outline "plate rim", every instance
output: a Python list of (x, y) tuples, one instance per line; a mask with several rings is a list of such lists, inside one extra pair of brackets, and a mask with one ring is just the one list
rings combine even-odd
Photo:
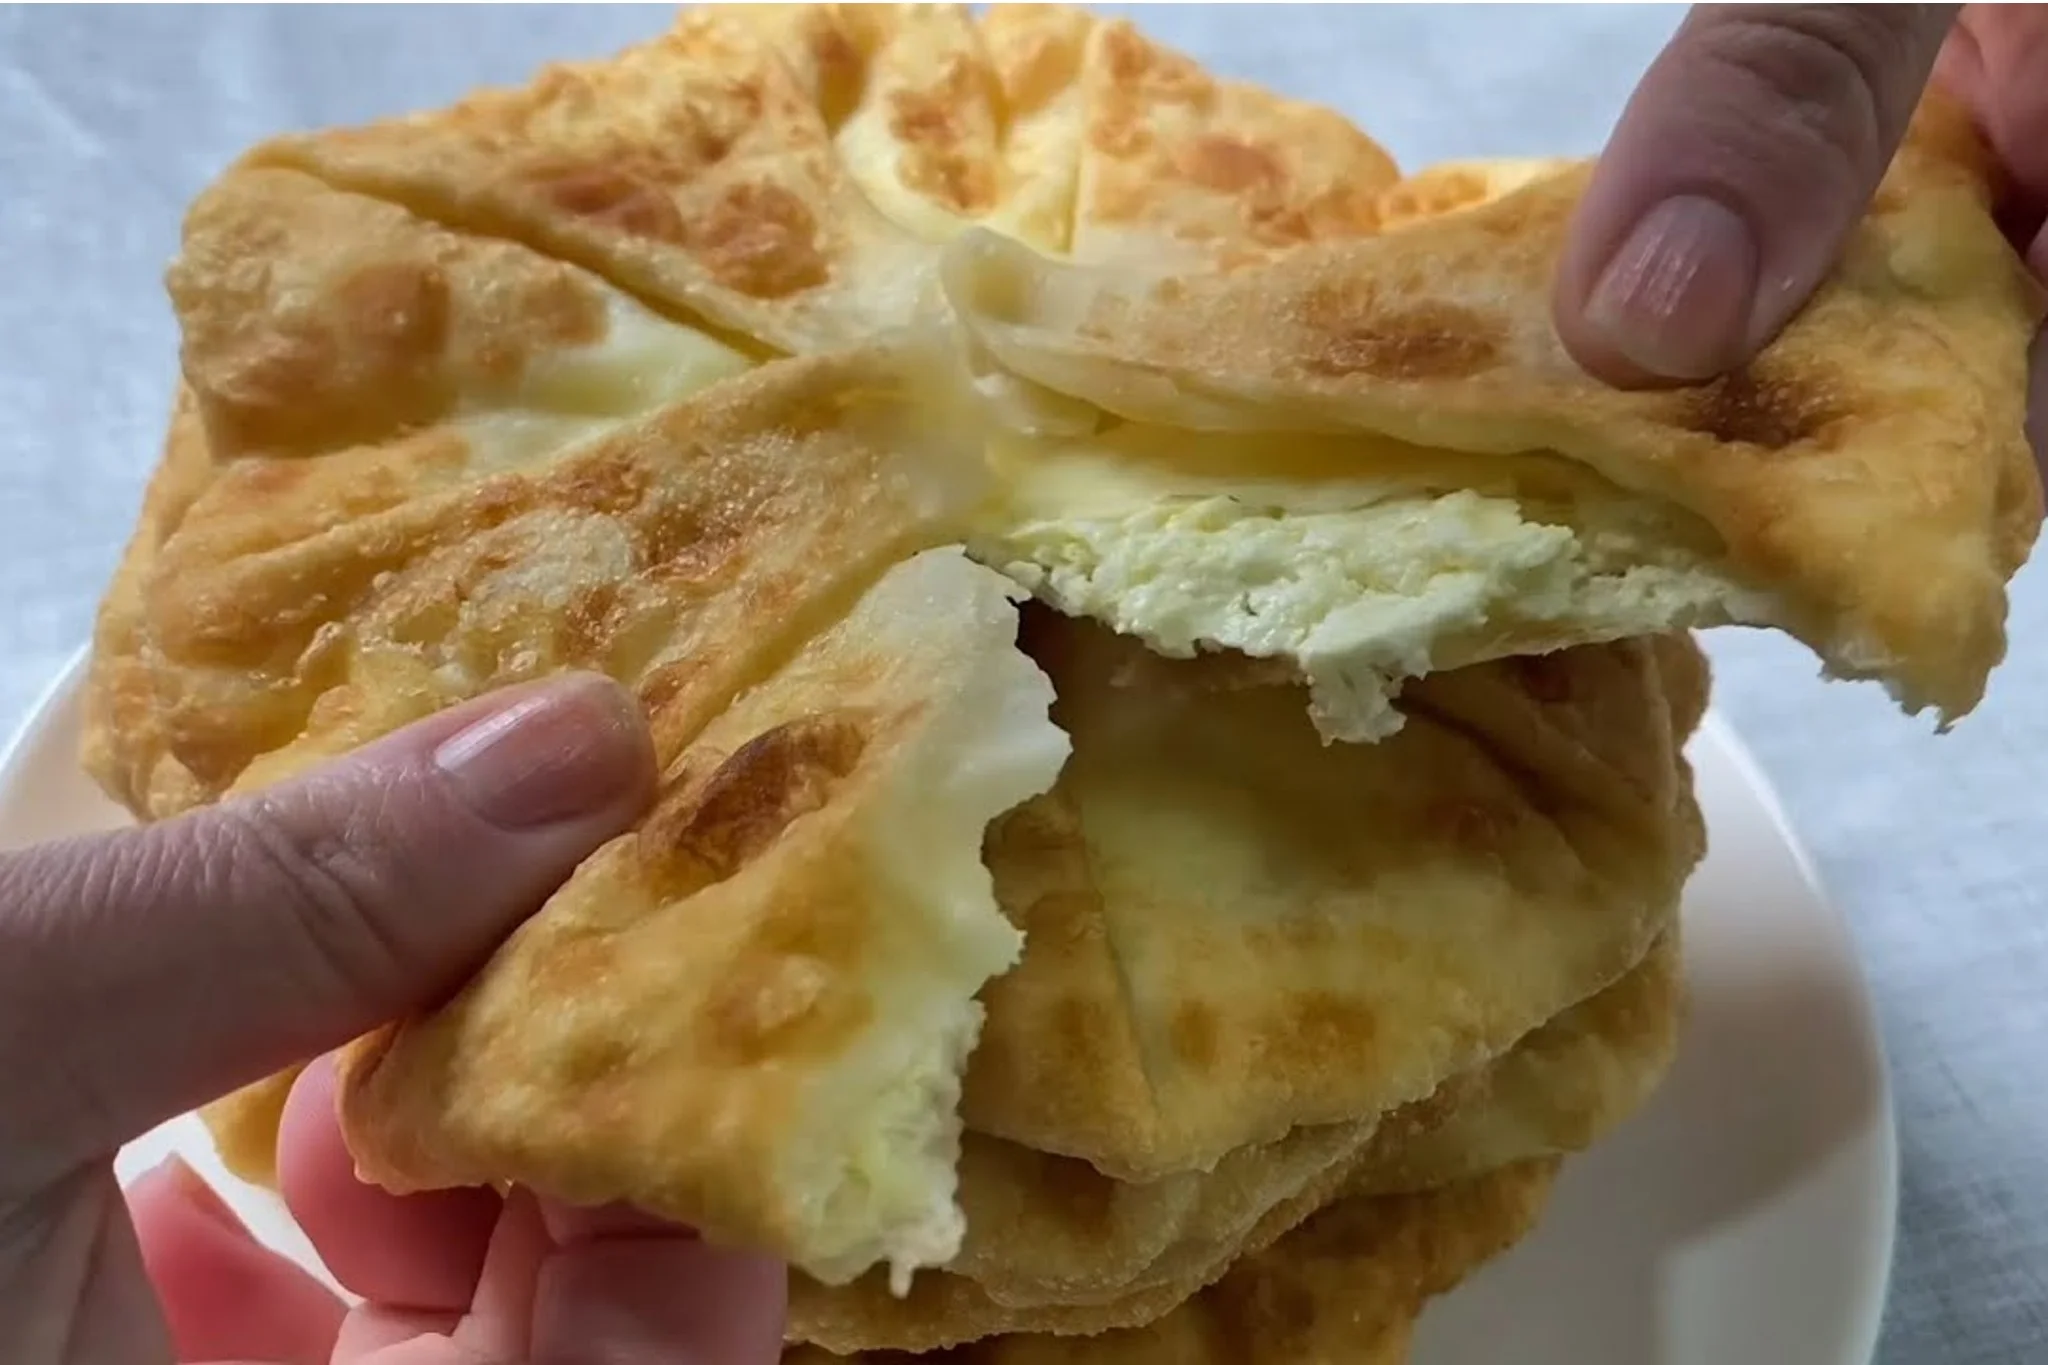
[[(1742, 784), (1786, 852), (1839, 947), (1841, 959), (1855, 983), (1854, 1002), (1869, 1052), (1877, 1113), (1872, 1118), (1877, 1189), (1874, 1208), (1879, 1241), (1871, 1249), (1877, 1269), (1865, 1309), (1845, 1344), (1852, 1365), (1874, 1365), (1882, 1339), (1896, 1266), (1901, 1160), (1891, 1061), (1873, 987), (1847, 912), (1832, 896), (1814, 858), (1798, 832), (1769, 773), (1724, 714), (1710, 701), (1690, 745), (1711, 744)], [(83, 705), (93, 643), (79, 645), (34, 696), (0, 748), (0, 791), (8, 787), (36, 737), (49, 728), (61, 707)]]
[(1875, 1365), (1889, 1308), (1896, 1261), (1900, 1199), (1901, 1157), (1891, 1060), (1874, 989), (1847, 911), (1832, 895), (1815, 859), (1799, 834), (1766, 767), (1721, 712), (1710, 703), (1695, 739), (1709, 739), (1747, 786), (1827, 920), (1829, 929), (1843, 947), (1843, 957), (1857, 985), (1856, 1002), (1870, 1056), (1878, 1115), (1875, 1122), (1879, 1187), (1875, 1209), (1880, 1239), (1873, 1251), (1877, 1267), (1875, 1282), (1856, 1342), (1849, 1344), (1856, 1365)]

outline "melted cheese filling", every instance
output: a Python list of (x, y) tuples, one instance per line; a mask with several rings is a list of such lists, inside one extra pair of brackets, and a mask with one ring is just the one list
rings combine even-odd
[(1130, 425), (1088, 438), (1005, 436), (991, 454), (1003, 494), (985, 510), (974, 551), (1060, 611), (1100, 621), (1172, 658), (1216, 648), (1293, 661), (1308, 684), (1316, 723), (1326, 740), (1365, 742), (1391, 735), (1403, 722), (1394, 700), (1404, 679), (1508, 655), (1734, 621), (1767, 622), (1778, 615), (1773, 601), (1735, 581), (1710, 530), (1681, 513), (1632, 499), (1558, 457), (1478, 458), (1356, 437), (1249, 437)]
[(472, 394), (456, 414), (453, 425), (470, 445), (476, 472), (493, 472), (556, 458), (565, 450), (598, 439), (632, 421), (699, 394), (752, 368), (752, 360), (702, 331), (663, 318), (623, 294), (614, 293), (604, 334), (593, 343), (546, 352), (522, 370), (506, 391)]

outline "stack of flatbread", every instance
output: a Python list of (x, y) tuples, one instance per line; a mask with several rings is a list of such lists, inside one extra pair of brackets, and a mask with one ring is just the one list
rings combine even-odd
[[(2023, 429), (2024, 351), (2040, 305), (1993, 219), (1981, 148), (1953, 110), (1929, 104), (1820, 295), (1751, 367), (1705, 386), (1624, 394), (1584, 376), (1550, 331), (1549, 282), (1586, 169), (1568, 161), (1454, 165), (1410, 176), (1341, 116), (1215, 77), (1121, 24), (1064, 9), (776, 5), (691, 10), (649, 44), (411, 118), (269, 141), (241, 158), (193, 206), (169, 283), (183, 341), (168, 447), (97, 631), (87, 764), (142, 819), (254, 790), (490, 688), (570, 669), (602, 670), (638, 691), (664, 772), (647, 818), (586, 861), (450, 1002), (361, 1039), (341, 1059), (340, 1120), (364, 1177), (396, 1191), (513, 1182), (568, 1201), (629, 1201), (792, 1263), (791, 1358), (949, 1352), (979, 1361), (1400, 1361), (1421, 1305), (1527, 1232), (1559, 1167), (1643, 1103), (1677, 1047), (1682, 997), (1678, 903), (1705, 844), (1684, 751), (1708, 698), (1693, 629), (1740, 624), (1795, 634), (1839, 677), (1881, 680), (1908, 711), (1968, 712), (2003, 653), (2007, 582), (2031, 549), (2043, 508)], [(266, 1181), (287, 1074), (221, 1100), (207, 1115), (233, 1168)]]

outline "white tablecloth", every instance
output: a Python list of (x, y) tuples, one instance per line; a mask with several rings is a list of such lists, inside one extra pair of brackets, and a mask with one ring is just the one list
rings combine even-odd
[[(176, 335), (159, 282), (188, 199), (239, 148), (282, 128), (357, 120), (446, 101), (479, 81), (514, 82), (547, 57), (602, 54), (662, 26), (662, 8), (154, 8), (0, 9), (0, 724), (10, 727), (81, 640), (157, 452), (176, 358)], [(2015, 593), (2012, 653), (1981, 710), (1948, 738), (1899, 716), (1873, 687), (1823, 686), (1802, 651), (1779, 640), (1726, 634), (1715, 641), (1719, 703), (1761, 755), (1855, 928), (1872, 977), (1894, 1069), (1904, 1166), (1900, 1238), (1884, 1365), (1969, 1365), (2048, 1360), (2048, 897), (2048, 826), (2034, 778), (2048, 763), (2048, 610), (2038, 573), (2028, 573)], [(1635, 79), (1681, 15), (1676, 7), (1150, 7), (1147, 27), (1218, 68), (1346, 109), (1409, 166), (1444, 157), (1595, 151)]]

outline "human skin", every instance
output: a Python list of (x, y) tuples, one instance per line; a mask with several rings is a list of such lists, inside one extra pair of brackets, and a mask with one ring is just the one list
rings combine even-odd
[(711, 1248), (687, 1232), (623, 1209), (579, 1210), (473, 1188), (399, 1198), (357, 1181), (334, 1117), (332, 1064), (317, 1061), (298, 1081), (286, 1109), (278, 1156), (284, 1198), (329, 1268), (363, 1303), (348, 1307), (297, 1266), (261, 1247), (196, 1175), (173, 1163), (120, 1190), (110, 1163), (118, 1147), (164, 1119), (446, 995), (597, 846), (632, 825), (655, 790), (653, 750), (634, 699), (603, 678), (572, 677), (496, 695), (425, 721), (287, 785), (159, 824), (0, 855), (0, 1355), (12, 1365), (150, 1365), (202, 1361), (369, 1365), (630, 1365), (674, 1361), (766, 1365), (780, 1357), (785, 1269), (770, 1259)]
[[(1576, 218), (1556, 279), (1554, 318), (1565, 347), (1591, 372), (1622, 386), (1704, 380), (1739, 366), (1765, 345), (1810, 296), (1869, 201), (1931, 76), (1969, 107), (2008, 176), (1999, 218), (2038, 278), (2048, 274), (2048, 11), (2038, 6), (1697, 5), (1639, 83), (1604, 150)], [(2032, 435), (2038, 453), (2048, 409), (2048, 358), (2038, 337), (2032, 352)]]

